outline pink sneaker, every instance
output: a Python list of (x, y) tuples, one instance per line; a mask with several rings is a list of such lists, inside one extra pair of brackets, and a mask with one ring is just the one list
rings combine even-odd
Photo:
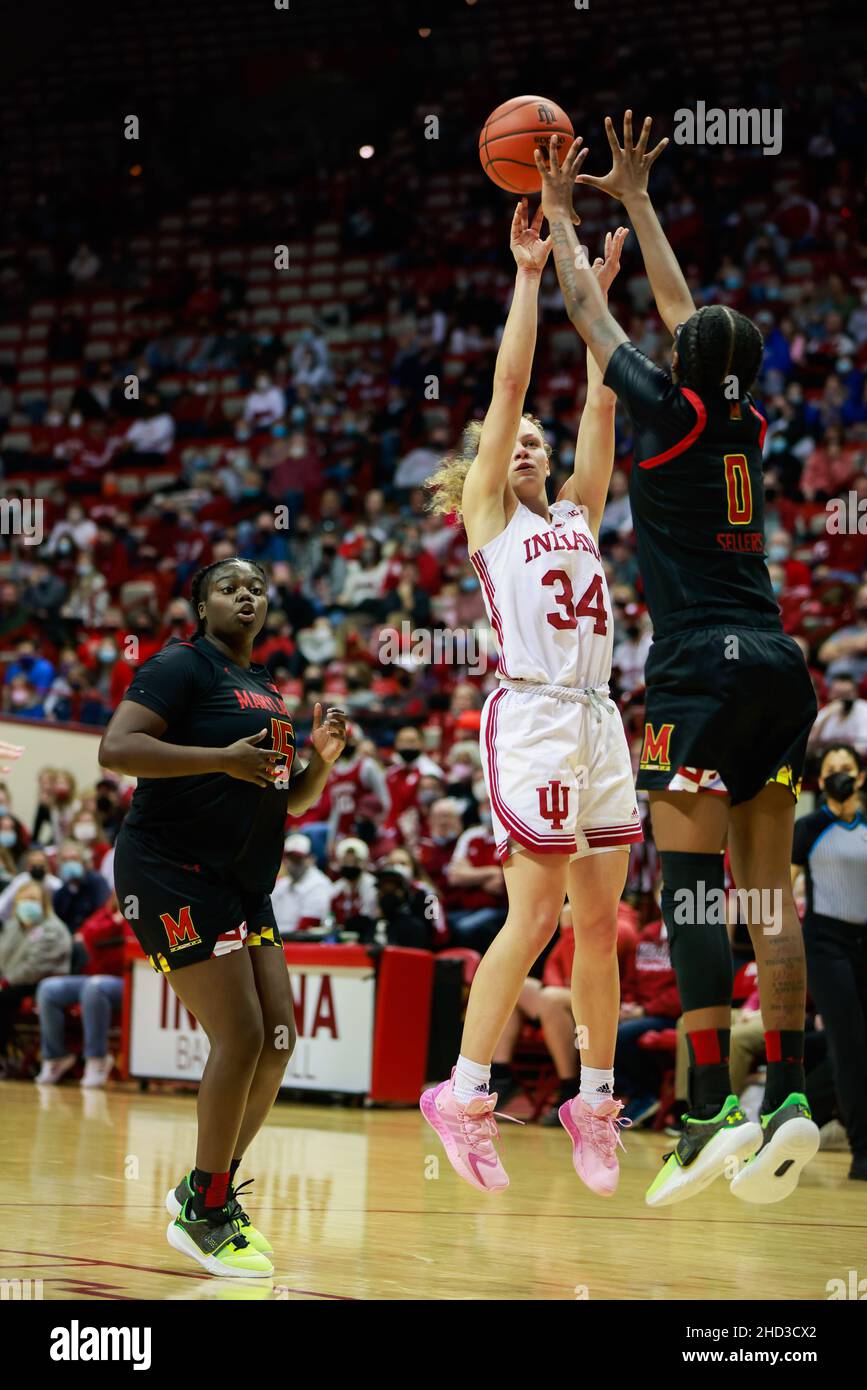
[(463, 1105), (454, 1098), (451, 1079), (423, 1092), (420, 1101), (422, 1114), (443, 1142), (448, 1159), (457, 1173), (472, 1185), (484, 1191), (493, 1192), (504, 1190), (510, 1183), (492, 1142), (498, 1137), (498, 1129), (493, 1117), (497, 1098), (496, 1092)]
[(573, 1163), (577, 1174), (590, 1189), (598, 1195), (611, 1196), (617, 1189), (619, 1178), (619, 1167), (616, 1152), (617, 1145), (623, 1146), (619, 1130), (632, 1122), (618, 1118), (624, 1102), (612, 1099), (593, 1109), (578, 1096), (559, 1107), (560, 1121), (572, 1139), (573, 1149)]

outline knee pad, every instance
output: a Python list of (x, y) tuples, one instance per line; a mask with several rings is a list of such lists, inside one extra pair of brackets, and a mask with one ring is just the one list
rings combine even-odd
[(672, 965), (676, 973), (683, 1012), (731, 1004), (733, 980), (733, 964), (726, 924), (723, 854), (662, 851), (660, 857), (663, 878), (662, 913), (668, 934)]

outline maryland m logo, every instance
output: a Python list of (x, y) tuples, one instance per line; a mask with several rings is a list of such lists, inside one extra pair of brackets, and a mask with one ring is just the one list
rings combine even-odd
[(670, 771), (670, 741), (674, 726), (673, 723), (663, 724), (657, 734), (652, 724), (645, 723), (644, 741), (640, 761), (640, 770)]
[(556, 831), (562, 830), (569, 811), (569, 786), (563, 786), (558, 780), (554, 779), (543, 787), (537, 787), (540, 817), (551, 822), (551, 828)]
[(170, 952), (202, 943), (201, 939), (197, 933), (192, 922), (190, 906), (184, 906), (179, 913), (179, 917), (177, 921), (168, 913), (161, 913), (160, 917), (167, 934)]

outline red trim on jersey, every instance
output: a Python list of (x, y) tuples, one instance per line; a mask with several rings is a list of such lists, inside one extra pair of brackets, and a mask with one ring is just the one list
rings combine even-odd
[(499, 702), (508, 692), (502, 688), (496, 692), (489, 707), (485, 739), (485, 745), (488, 762), (489, 780), (492, 804), (500, 820), (507, 828), (511, 836), (523, 846), (537, 853), (567, 853), (577, 848), (575, 837), (570, 834), (540, 836), (531, 827), (527, 826), (512, 813), (502, 800), (499, 791), (495, 744)]
[(768, 426), (767, 420), (753, 404), (748, 407), (760, 422), (759, 448), (763, 450), (764, 441)]
[(667, 450), (646, 460), (639, 462), (639, 468), (652, 468), (664, 463), (684, 452), (691, 446), (704, 430), (707, 422), (707, 411), (699, 396), (689, 388), (681, 387), (681, 393), (695, 409), (697, 417), (696, 424), (684, 438)]
[(480, 549), (468, 558), (476, 569), (490, 606), (492, 620), (498, 640), (499, 646), (498, 672), (506, 678), (510, 678), (505, 665), (505, 648), (502, 619), (496, 603), (495, 588), (488, 569), (487, 563)]

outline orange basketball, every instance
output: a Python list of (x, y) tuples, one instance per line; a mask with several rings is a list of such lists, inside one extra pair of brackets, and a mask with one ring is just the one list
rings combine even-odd
[(537, 96), (519, 96), (503, 103), (491, 113), (479, 135), (479, 153), (484, 171), (498, 186), (513, 193), (524, 194), (539, 192), (542, 180), (534, 162), (534, 151), (538, 146), (546, 150), (552, 133), (560, 136), (560, 152), (561, 158), (574, 138), (573, 127), (567, 115), (554, 101)]

